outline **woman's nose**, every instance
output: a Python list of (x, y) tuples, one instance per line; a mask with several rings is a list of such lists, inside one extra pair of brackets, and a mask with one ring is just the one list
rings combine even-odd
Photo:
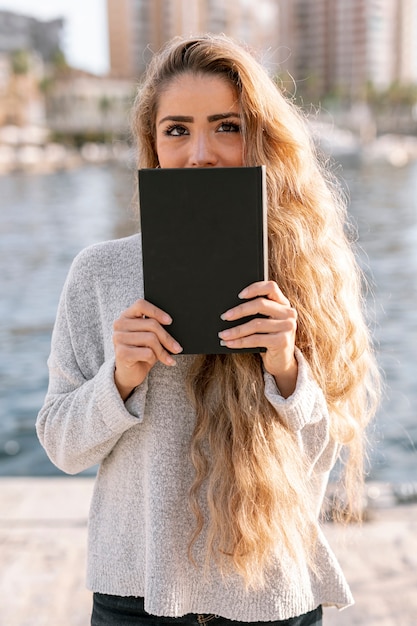
[(195, 135), (191, 143), (190, 148), (189, 163), (190, 167), (207, 167), (216, 165), (218, 159), (209, 137), (204, 133)]

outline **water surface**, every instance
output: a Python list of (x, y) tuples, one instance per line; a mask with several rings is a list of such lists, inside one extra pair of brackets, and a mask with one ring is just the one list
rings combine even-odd
[[(49, 461), (38, 443), (34, 428), (37, 413), (43, 401), (47, 385), (46, 361), (49, 353), (50, 336), (60, 292), (71, 262), (76, 253), (89, 244), (133, 233), (138, 227), (131, 208), (136, 173), (120, 167), (91, 167), (44, 176), (17, 174), (0, 177), (1, 214), (0, 219), (0, 475), (51, 475), (60, 473)], [(385, 373), (386, 393), (372, 433), (373, 444), (371, 478), (393, 482), (417, 481), (417, 388), (416, 379), (417, 331), (417, 163), (397, 169), (381, 164), (350, 164), (337, 169), (349, 189), (351, 213), (359, 232), (359, 257), (374, 291), (368, 302), (380, 364)]]

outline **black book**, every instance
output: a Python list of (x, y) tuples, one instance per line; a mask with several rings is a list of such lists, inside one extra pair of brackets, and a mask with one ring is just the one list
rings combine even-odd
[[(218, 332), (249, 319), (230, 322), (221, 320), (220, 314), (241, 303), (237, 293), (250, 284), (267, 278), (267, 248), (265, 166), (252, 167), (162, 169), (139, 169), (139, 190), (145, 298), (168, 313), (174, 320), (167, 330), (183, 347), (183, 354), (217, 354), (243, 351), (221, 347)], [(244, 351), (259, 352), (263, 349), (256, 348)]]

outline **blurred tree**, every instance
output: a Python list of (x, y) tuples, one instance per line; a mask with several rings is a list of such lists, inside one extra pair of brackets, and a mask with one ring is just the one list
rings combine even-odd
[(106, 119), (113, 106), (113, 102), (111, 98), (110, 99), (107, 95), (103, 95), (99, 100), (98, 104), (99, 110), (102, 115), (103, 118)]
[(417, 84), (403, 84), (396, 81), (390, 85), (386, 90), (378, 90), (371, 82), (367, 86), (367, 101), (376, 111), (392, 110), (405, 111), (409, 109), (411, 110), (417, 103)]
[(36, 95), (34, 91), (33, 70), (33, 65), (30, 52), (24, 49), (17, 49), (9, 54), (10, 66), (10, 75), (6, 90), (3, 99), (3, 103), (5, 111), (5, 123), (20, 126), (24, 126), (31, 122), (31, 104)]
[(11, 67), (13, 75), (24, 75), (28, 74), (30, 67), (30, 63), (28, 51), (21, 49), (12, 52), (10, 56), (11, 58)]
[(45, 76), (39, 83), (39, 88), (42, 94), (43, 92), (44, 96), (46, 96), (50, 93), (52, 89), (54, 84), (54, 79), (50, 76)]
[(64, 77), (70, 74), (71, 70), (70, 66), (69, 66), (64, 53), (62, 50), (58, 49), (55, 53), (52, 58), (52, 73), (55, 78), (59, 78)]
[(112, 138), (112, 135), (109, 124), (109, 117), (110, 113), (114, 106), (114, 100), (106, 95), (102, 95), (98, 102), (98, 107), (101, 115), (103, 127), (103, 136), (104, 142), (111, 142)]
[(410, 83), (406, 84), (395, 81), (385, 89), (377, 89), (372, 83), (368, 83), (366, 91), (366, 100), (375, 118), (378, 129), (382, 132), (399, 132), (416, 133), (415, 113), (417, 102), (417, 84)]

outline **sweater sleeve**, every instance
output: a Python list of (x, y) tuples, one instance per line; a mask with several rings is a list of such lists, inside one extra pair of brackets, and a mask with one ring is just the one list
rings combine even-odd
[(300, 350), (296, 348), (295, 354), (298, 365), (298, 372), (296, 388), (292, 395), (287, 398), (282, 397), (272, 375), (264, 371), (265, 389), (265, 394), (268, 400), (273, 406), (288, 429), (293, 431), (298, 440), (299, 446), (302, 452), (306, 457), (311, 472), (329, 472), (334, 465), (339, 448), (330, 437), (330, 419), (327, 404), (323, 393), (314, 378), (307, 362)]
[(100, 313), (97, 291), (94, 287), (95, 279), (89, 258), (87, 263), (82, 252), (72, 266), (62, 293), (52, 337), (51, 352), (48, 360), (49, 376), (49, 387), (43, 406), (39, 413), (36, 426), (39, 439), (52, 462), (66, 473), (75, 474), (102, 461), (111, 451), (124, 432), (140, 423), (143, 418), (147, 388), (147, 379), (138, 387), (133, 395), (124, 403), (114, 382), (114, 356), (104, 349), (104, 335), (110, 333)]

